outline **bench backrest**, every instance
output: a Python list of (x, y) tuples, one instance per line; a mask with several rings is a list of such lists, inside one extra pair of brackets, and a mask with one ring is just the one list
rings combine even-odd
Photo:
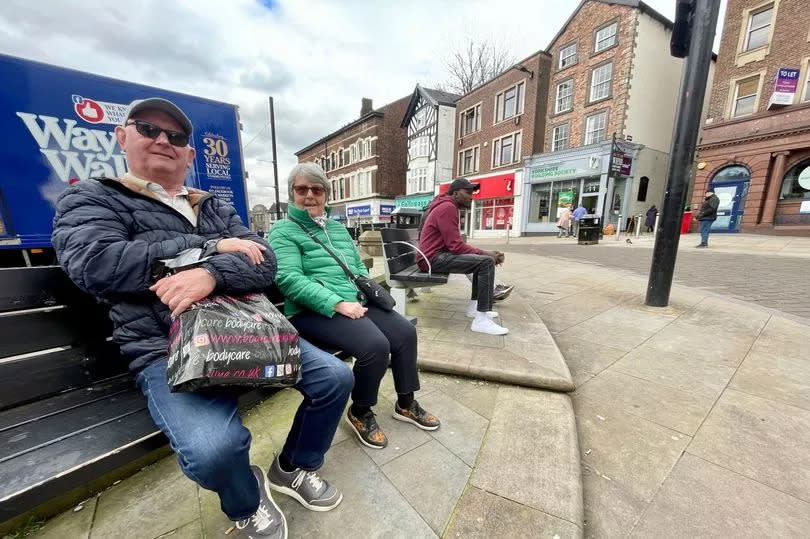
[(417, 255), (415, 250), (407, 245), (393, 242), (404, 242), (413, 243), (408, 230), (392, 228), (385, 228), (380, 230), (382, 238), (384, 256), (386, 260), (386, 264), (390, 274), (396, 274), (409, 267), (413, 266), (417, 261)]
[(126, 372), (127, 364), (121, 357), (117, 346), (111, 341), (112, 325), (108, 316), (108, 308), (75, 287), (58, 266), (0, 269), (0, 410), (38, 399), (70, 389), (88, 386), (97, 381)]

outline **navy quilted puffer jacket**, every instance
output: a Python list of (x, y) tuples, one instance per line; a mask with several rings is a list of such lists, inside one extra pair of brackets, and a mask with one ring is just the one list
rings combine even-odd
[[(173, 256), (188, 248), (201, 247), (209, 239), (234, 237), (251, 240), (266, 246), (265, 242), (244, 226), (233, 207), (204, 191), (189, 189), (189, 200), (199, 220), (196, 227), (178, 212), (161, 202), (149, 191), (124, 180), (103, 178), (79, 182), (65, 191), (57, 200), (52, 239), (60, 264), (73, 282), (83, 290), (112, 305), (110, 315), (114, 325), (114, 337), (133, 372), (155, 359), (166, 356), (171, 312), (149, 289), (151, 268), (154, 260)], [(263, 264), (255, 265), (242, 253), (218, 253), (202, 266), (213, 274), (217, 282), (216, 293), (240, 293), (265, 289), (271, 285), (275, 276), (276, 262), (272, 250), (267, 248)]]

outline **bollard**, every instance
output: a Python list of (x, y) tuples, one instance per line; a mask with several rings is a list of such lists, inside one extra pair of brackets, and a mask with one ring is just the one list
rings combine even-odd
[(508, 245), (509, 243), (510, 235), (511, 219), (509, 219), (507, 220), (506, 229), (506, 244)]
[(659, 219), (661, 214), (662, 213), (658, 212), (655, 220), (653, 233), (655, 238), (657, 236), (657, 232), (659, 221)]
[(640, 237), (642, 218), (643, 214), (639, 214), (637, 219), (636, 228), (636, 239)]
[(619, 238), (621, 230), (622, 219), (623, 215), (619, 214), (616, 229), (616, 236), (615, 241), (619, 241)]

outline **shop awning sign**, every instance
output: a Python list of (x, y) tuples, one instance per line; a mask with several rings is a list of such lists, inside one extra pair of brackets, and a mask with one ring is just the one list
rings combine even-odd
[(352, 217), (369, 216), (371, 215), (371, 205), (362, 205), (360, 206), (347, 207), (346, 213), (348, 217)]

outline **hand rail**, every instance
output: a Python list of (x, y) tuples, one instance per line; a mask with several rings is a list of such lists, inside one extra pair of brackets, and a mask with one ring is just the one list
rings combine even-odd
[[(424, 253), (418, 248), (412, 244), (408, 242), (404, 241), (391, 241), (384, 243), (398, 244), (402, 244), (410, 247), (420, 254), (425, 261), (428, 267), (428, 276), (432, 275), (432, 270), (431, 265), (428, 259)], [(390, 260), (387, 257), (386, 260)]]

